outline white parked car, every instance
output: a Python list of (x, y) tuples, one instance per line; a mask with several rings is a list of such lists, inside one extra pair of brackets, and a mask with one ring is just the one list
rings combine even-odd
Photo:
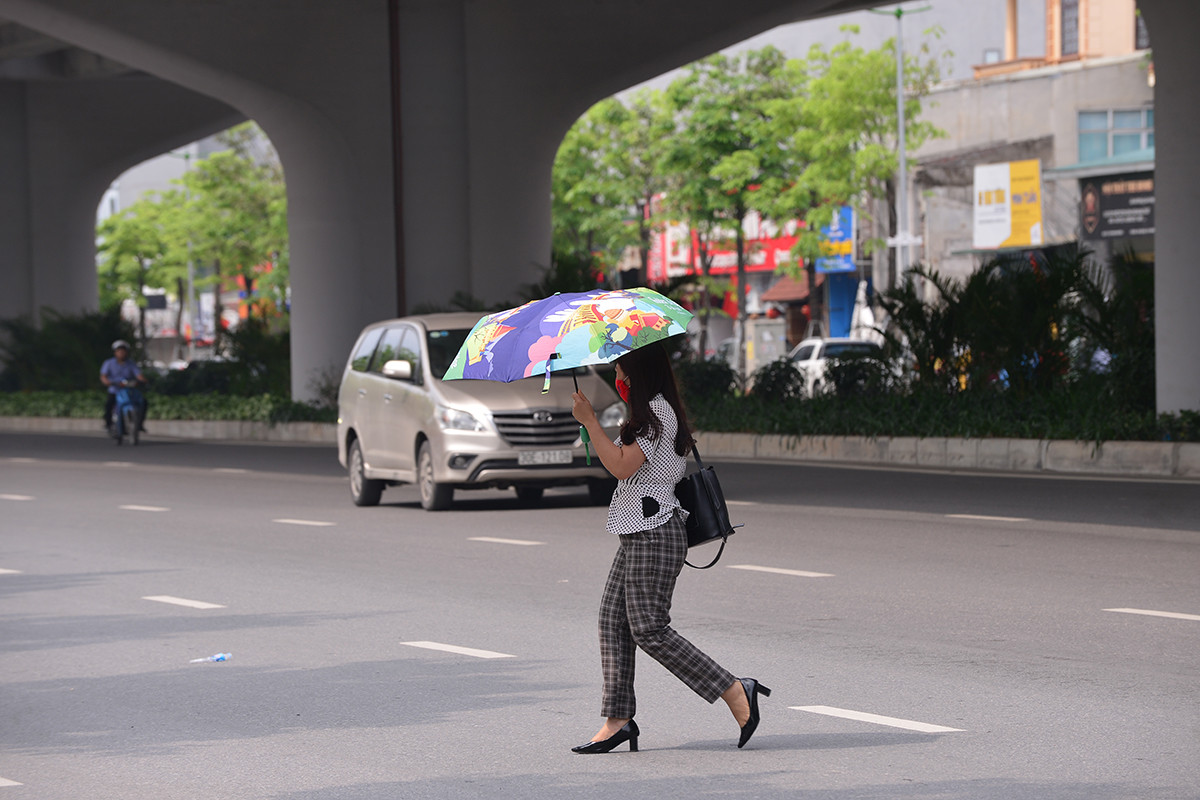
[[(450, 507), (455, 489), (514, 488), (522, 500), (537, 502), (546, 487), (561, 485), (587, 485), (593, 503), (608, 504), (616, 484), (593, 451), (588, 466), (578, 424), (571, 413), (574, 384), (570, 372), (555, 373), (549, 394), (541, 394), (543, 376), (507, 383), (478, 380), (441, 380), (448, 366), (481, 314), (455, 313), (406, 317), (375, 323), (363, 329), (348, 359), (339, 388), (338, 449), (340, 463), (348, 469), (352, 501), (361, 506), (377, 504), (385, 486), (416, 482), (424, 509), (441, 510)], [(624, 420), (626, 408), (607, 381), (589, 367), (575, 371), (581, 390), (589, 397), (611, 439)]]
[(865, 356), (882, 358), (883, 350), (877, 343), (847, 338), (810, 338), (802, 341), (790, 352), (788, 358), (801, 374), (804, 380), (803, 395), (811, 398), (828, 390), (827, 359), (848, 358)]

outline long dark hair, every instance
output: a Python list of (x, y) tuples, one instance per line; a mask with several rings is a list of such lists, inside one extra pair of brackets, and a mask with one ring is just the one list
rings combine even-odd
[(650, 401), (660, 392), (674, 410), (678, 424), (674, 444), (676, 454), (686, 456), (694, 441), (686, 412), (667, 352), (660, 341), (628, 352), (617, 360), (629, 381), (630, 419), (624, 423), (620, 432), (622, 444), (632, 444), (638, 436), (645, 436), (654, 439), (661, 435), (663, 426), (650, 407)]

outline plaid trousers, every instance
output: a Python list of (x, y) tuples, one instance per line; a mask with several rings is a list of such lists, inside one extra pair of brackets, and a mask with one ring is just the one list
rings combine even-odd
[(599, 618), (599, 632), (603, 678), (602, 717), (632, 718), (636, 711), (634, 680), (636, 647), (640, 648), (665, 667), (708, 703), (715, 702), (736, 678), (670, 627), (669, 613), (676, 580), (684, 565), (687, 550), (686, 529), (676, 513), (662, 526), (643, 532), (619, 535), (620, 545), (612, 564), (602, 597)]

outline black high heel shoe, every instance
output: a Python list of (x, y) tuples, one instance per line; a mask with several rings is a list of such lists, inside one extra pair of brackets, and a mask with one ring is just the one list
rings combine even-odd
[(754, 679), (750, 678), (740, 678), (739, 680), (745, 691), (750, 707), (750, 715), (746, 724), (742, 726), (738, 744), (740, 750), (750, 739), (758, 727), (760, 720), (760, 715), (758, 703), (758, 695), (770, 696), (771, 690)]
[(630, 752), (638, 752), (638, 737), (640, 732), (636, 723), (631, 719), (625, 725), (609, 738), (599, 741), (590, 741), (572, 748), (572, 751), (578, 754), (592, 754), (607, 753), (626, 741), (630, 743)]

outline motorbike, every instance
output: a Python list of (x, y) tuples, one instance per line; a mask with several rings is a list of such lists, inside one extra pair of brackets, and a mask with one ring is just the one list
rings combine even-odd
[(121, 446), (126, 438), (134, 446), (138, 445), (139, 441), (144, 403), (143, 396), (135, 381), (130, 381), (119, 385), (116, 395), (113, 435), (117, 446)]

